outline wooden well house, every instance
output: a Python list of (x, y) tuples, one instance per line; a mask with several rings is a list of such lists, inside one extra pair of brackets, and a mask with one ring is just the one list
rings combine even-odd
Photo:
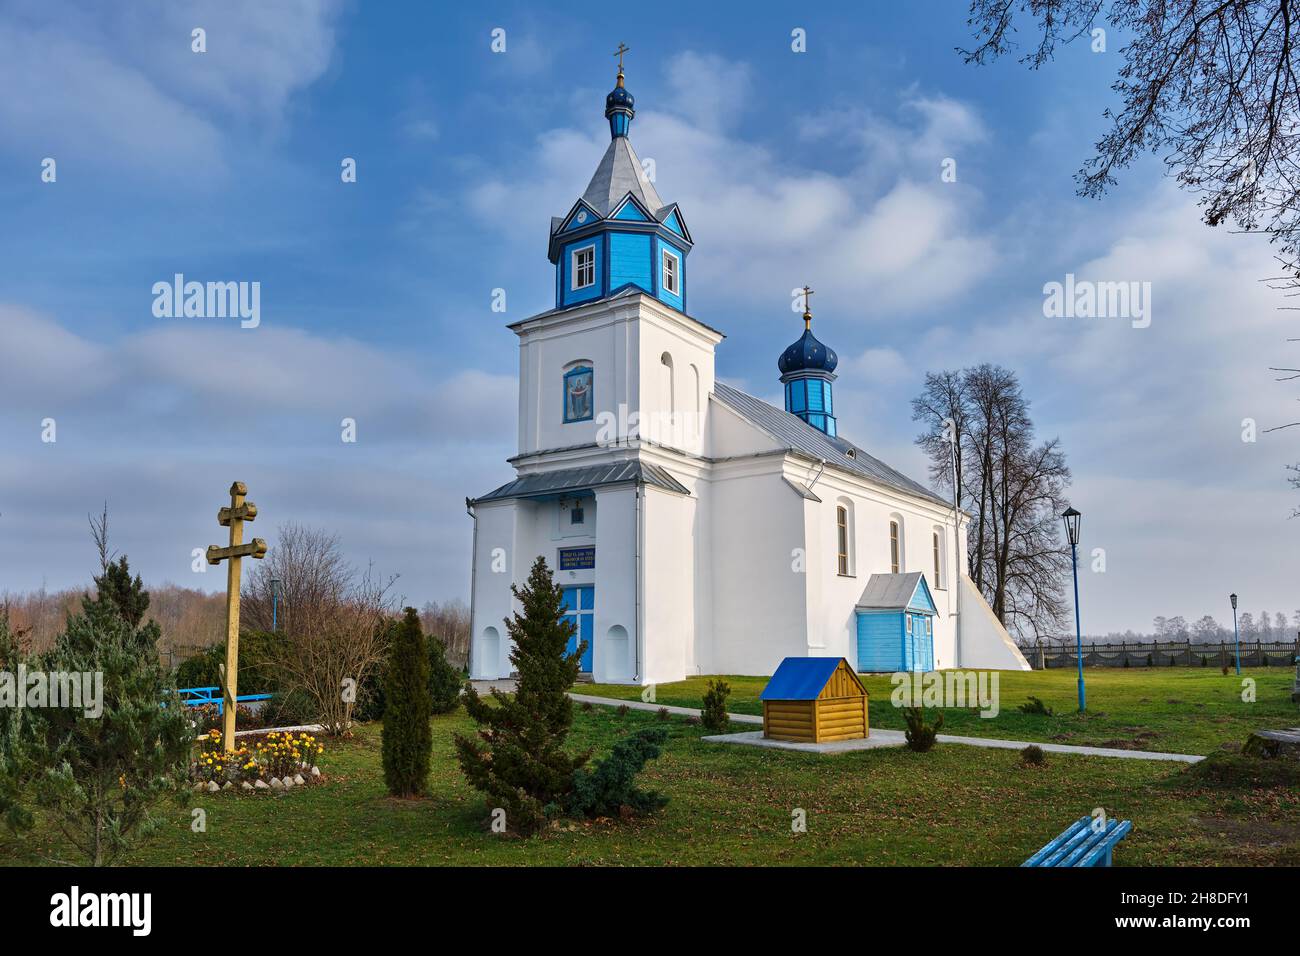
[(764, 736), (773, 739), (816, 743), (857, 739), (868, 737), (868, 693), (845, 658), (833, 657), (786, 657), (759, 696), (763, 703)]

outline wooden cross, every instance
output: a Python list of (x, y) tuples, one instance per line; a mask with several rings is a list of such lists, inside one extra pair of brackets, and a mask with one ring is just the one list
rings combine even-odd
[(803, 316), (806, 325), (806, 329), (810, 328), (810, 324), (812, 315), (810, 310), (809, 297), (815, 292), (806, 284), (802, 290), (804, 297), (804, 311)]
[(256, 538), (249, 544), (243, 544), (243, 522), (256, 520), (257, 512), (256, 504), (245, 500), (247, 489), (245, 484), (237, 481), (230, 486), (231, 506), (219, 508), (218, 524), (229, 529), (229, 543), (227, 547), (209, 546), (206, 553), (207, 563), (217, 565), (223, 560), (228, 560), (227, 601), (227, 639), (223, 695), (223, 747), (226, 752), (234, 750), (237, 689), (241, 559), (246, 556), (261, 560), (268, 551), (264, 539)]

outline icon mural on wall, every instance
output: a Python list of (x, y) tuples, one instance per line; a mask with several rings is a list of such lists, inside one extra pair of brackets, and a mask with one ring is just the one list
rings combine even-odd
[(592, 401), (592, 369), (577, 369), (567, 375), (565, 379), (566, 392), (565, 399), (565, 417), (568, 422), (593, 418)]

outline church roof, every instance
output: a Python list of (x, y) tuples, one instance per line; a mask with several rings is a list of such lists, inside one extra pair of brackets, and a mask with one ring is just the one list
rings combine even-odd
[(688, 496), (690, 492), (662, 467), (647, 462), (632, 460), (608, 464), (556, 470), (524, 475), (474, 500), (475, 504), (488, 501), (517, 498), (557, 496), (564, 493), (587, 490), (600, 486), (630, 482), (648, 484)]
[(865, 477), (905, 492), (947, 505), (946, 501), (919, 483), (909, 478), (845, 439), (828, 435), (794, 415), (721, 382), (716, 382), (714, 395), (723, 403), (792, 451), (798, 451), (817, 459), (825, 460), (828, 465)]
[(589, 205), (603, 218), (608, 217), (629, 192), (652, 214), (657, 214), (665, 205), (658, 195), (653, 185), (646, 176), (635, 152), (626, 136), (619, 136), (612, 139), (581, 199)]

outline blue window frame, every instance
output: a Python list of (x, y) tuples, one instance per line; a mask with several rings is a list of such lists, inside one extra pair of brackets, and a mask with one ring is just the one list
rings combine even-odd
[(564, 374), (563, 403), (564, 423), (584, 421), (593, 419), (594, 404), (592, 395), (594, 382), (593, 368), (586, 366), (577, 366)]

